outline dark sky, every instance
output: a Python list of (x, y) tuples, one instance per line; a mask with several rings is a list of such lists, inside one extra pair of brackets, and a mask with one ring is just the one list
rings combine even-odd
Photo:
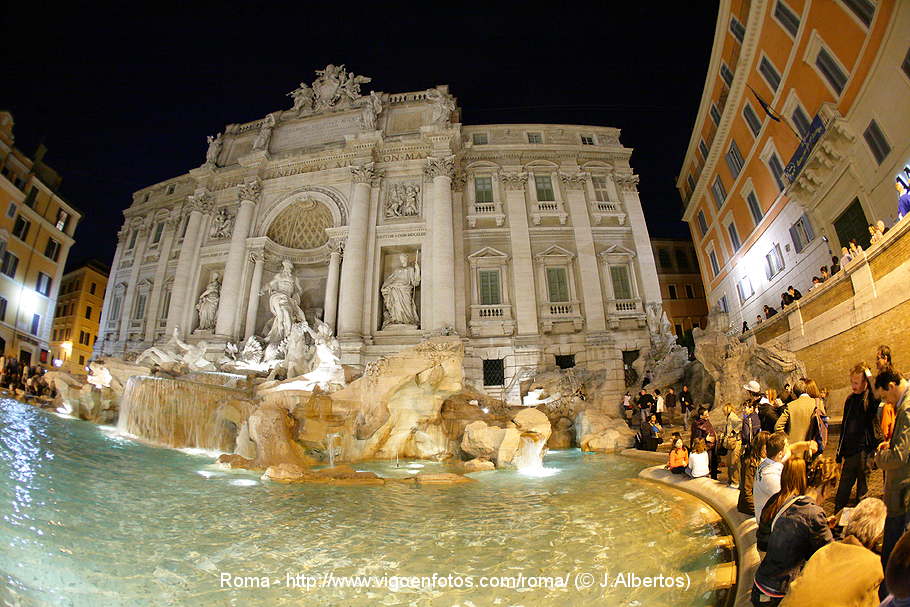
[(222, 130), (225, 124), (252, 120), (291, 104), (285, 94), (328, 63), (345, 64), (351, 71), (374, 78), (363, 88), (402, 93), (446, 83), (458, 99), (464, 124), (537, 122), (606, 125), (622, 129), (621, 143), (634, 149), (632, 167), (641, 177), (639, 189), (652, 236), (688, 236), (674, 184), (698, 107), (711, 48), (717, 9), (716, 2), (606, 2), (586, 7), (578, 3), (548, 3), (544, 11), (530, 5), (480, 4), (469, 15), (455, 2), (432, 10), (397, 4), (299, 3), (285, 9), (273, 3), (222, 3), (176, 12), (136, 12), (141, 5), (128, 3), (112, 10), (91, 9), (92, 3), (34, 3), (8, 8), (0, 27), (3, 73), (0, 107), (14, 112), (16, 145), (30, 155), (42, 137), (49, 150), (45, 160), (63, 176), (62, 195), (87, 215), (78, 228), (70, 260), (94, 256), (110, 262), (122, 216), (134, 190), (186, 172), (204, 161), (206, 135)]

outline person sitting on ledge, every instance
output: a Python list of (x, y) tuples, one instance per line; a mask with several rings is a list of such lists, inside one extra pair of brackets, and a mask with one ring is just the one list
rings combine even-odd
[(812, 290), (819, 286), (822, 282), (818, 276), (813, 276), (812, 281), (812, 285), (809, 290), (811, 291)]
[(704, 439), (699, 438), (694, 441), (694, 448), (693, 452), (689, 454), (687, 466), (685, 470), (686, 474), (692, 478), (700, 478), (709, 476), (710, 470), (709, 457)]
[(879, 553), (883, 534), (886, 512), (885, 504), (878, 498), (865, 498), (857, 505), (845, 527), (843, 541), (828, 543), (816, 552), (808, 561), (800, 574), (790, 585), (780, 607), (826, 607), (832, 605), (868, 605), (873, 606), (878, 604), (878, 588), (884, 577)]
[(777, 314), (777, 310), (771, 306), (765, 305), (764, 308), (764, 312), (766, 319), (769, 319), (773, 316)]
[(790, 294), (794, 301), (799, 301), (797, 300), (801, 299), (802, 295), (796, 288), (791, 285), (791, 286), (788, 287), (788, 293)]
[(837, 256), (832, 256), (832, 264), (830, 268), (830, 273), (832, 276), (836, 274), (840, 271), (841, 267)]
[(785, 291), (785, 292), (781, 294), (781, 310), (784, 310), (786, 307), (794, 302), (794, 299), (790, 293)]
[(689, 456), (688, 450), (683, 445), (683, 440), (678, 437), (674, 439), (673, 448), (669, 453), (668, 463), (665, 467), (674, 474), (682, 474), (688, 466)]
[(755, 324), (757, 325), (762, 323), (763, 321), (762, 317), (759, 313), (756, 317), (756, 319)]
[(822, 266), (820, 269), (820, 275), (819, 277), (822, 283), (826, 281), (830, 278), (831, 274), (829, 271), (827, 266)]

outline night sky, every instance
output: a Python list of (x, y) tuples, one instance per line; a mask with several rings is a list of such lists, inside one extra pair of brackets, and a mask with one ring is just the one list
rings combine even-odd
[(109, 262), (115, 249), (115, 235), (134, 190), (182, 174), (204, 162), (207, 135), (223, 130), (225, 124), (249, 121), (292, 104), (286, 94), (328, 63), (345, 64), (350, 71), (374, 78), (363, 91), (406, 92), (448, 83), (462, 110), (462, 123), (558, 123), (604, 125), (622, 129), (621, 143), (634, 149), (631, 165), (641, 177), (639, 190), (652, 237), (688, 237), (675, 184), (699, 103), (712, 44), (718, 4), (709, 1), (661, 3), (607, 1), (586, 8), (580, 4), (551, 3), (541, 12), (522, 5), (446, 3), (445, 9), (418, 9), (411, 5), (342, 3), (296, 4), (292, 7), (224, 3), (167, 14), (158, 9), (142, 15), (132, 3), (102, 12), (89, 4), (15, 3), (0, 22), (3, 74), (0, 108), (13, 112), (17, 147), (31, 155), (40, 140), (49, 148), (45, 161), (63, 176), (61, 195), (87, 215), (78, 227), (70, 261), (94, 256)]

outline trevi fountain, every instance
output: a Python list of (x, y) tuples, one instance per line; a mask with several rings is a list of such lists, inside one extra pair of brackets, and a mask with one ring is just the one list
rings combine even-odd
[[(233, 224), (220, 212), (194, 205), (180, 251), (162, 258), (156, 281), (177, 268), (169, 308), (143, 303), (149, 321), (133, 318), (134, 301), (160, 291), (152, 281), (112, 285), (102, 324), (113, 329), (99, 345), (86, 378), (48, 372), (58, 396), (51, 402), (0, 401), (0, 544), (0, 599), (6, 605), (592, 605), (720, 605), (730, 597), (718, 588), (717, 572), (733, 559), (719, 515), (693, 496), (638, 479), (639, 472), (655, 463), (620, 455), (635, 439), (620, 413), (624, 370), (593, 355), (575, 367), (532, 365), (508, 389), (494, 394), (478, 385), (477, 349), (525, 330), (538, 305), (484, 274), (482, 295), (513, 303), (447, 307), (453, 292), (439, 277), (453, 261), (439, 248), (453, 241), (415, 247), (425, 233), (412, 222), (424, 207), (417, 181), (393, 183), (389, 220), (407, 217), (406, 234), (371, 263), (380, 279), (364, 282), (364, 235), (347, 234), (343, 267), (324, 239), (315, 242), (332, 262), (323, 306), (307, 291), (314, 277), (301, 256), (250, 233), (259, 250), (245, 270), (244, 240), (215, 246), (228, 260), (225, 268), (186, 247), (198, 246), (203, 212), (212, 212), (210, 234), (230, 237), (240, 223), (252, 231), (252, 185)], [(645, 301), (645, 255), (632, 242), (605, 248), (603, 263), (630, 303), (582, 320), (576, 304), (541, 304), (539, 345), (620, 354), (623, 346), (642, 352), (633, 368), (660, 386), (679, 384), (697, 363), (704, 385), (737, 382), (710, 365), (687, 361), (656, 301)], [(269, 116), (252, 129), (231, 128), (230, 137), (250, 136), (251, 155), (264, 154), (285, 120), (306, 121), (325, 109), (356, 113), (358, 129), (381, 129), (393, 103), (425, 103), (432, 129), (448, 127), (455, 103), (442, 87), (415, 96), (360, 95), (356, 77), (330, 65), (320, 77), (347, 78), (347, 106), (317, 86), (294, 90), (293, 109)], [(576, 263), (566, 249), (550, 244), (540, 259), (556, 290), (589, 303), (600, 294), (599, 268), (577, 285), (558, 270)], [(530, 249), (513, 259), (487, 246), (465, 271), (515, 269), (517, 281)], [(222, 170), (227, 134), (213, 138), (202, 173)], [(729, 352), (733, 340), (716, 325), (704, 334), (715, 350)], [(335, 236), (330, 220), (367, 221), (335, 206), (324, 227)], [(509, 214), (527, 177), (508, 181)], [(369, 178), (354, 184), (357, 199), (369, 200)], [(456, 313), (479, 314), (474, 325), (448, 321)], [(436, 172), (434, 196), (451, 194)], [(349, 280), (361, 280), (372, 294), (350, 289)], [(561, 210), (533, 221), (565, 221)], [(522, 351), (546, 352), (525, 339)], [(115, 263), (136, 279), (140, 270)], [(317, 206), (335, 198), (319, 193)]]

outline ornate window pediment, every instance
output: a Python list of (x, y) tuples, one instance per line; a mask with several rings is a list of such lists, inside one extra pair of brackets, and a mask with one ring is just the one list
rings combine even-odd
[(618, 244), (612, 244), (599, 254), (602, 260), (606, 262), (627, 262), (636, 256), (636, 252)]
[(280, 245), (294, 249), (315, 249), (325, 244), (328, 240), (326, 229), (334, 225), (332, 214), (323, 204), (311, 199), (304, 199), (291, 205), (280, 213), (271, 224), (266, 235), (273, 241)]
[(480, 266), (499, 265), (506, 263), (510, 258), (508, 254), (491, 247), (485, 247), (468, 256), (469, 263), (474, 267)]
[(575, 258), (575, 254), (558, 245), (553, 245), (544, 251), (536, 255), (535, 259), (539, 262), (543, 263), (551, 261), (555, 263), (565, 263), (574, 259)]

